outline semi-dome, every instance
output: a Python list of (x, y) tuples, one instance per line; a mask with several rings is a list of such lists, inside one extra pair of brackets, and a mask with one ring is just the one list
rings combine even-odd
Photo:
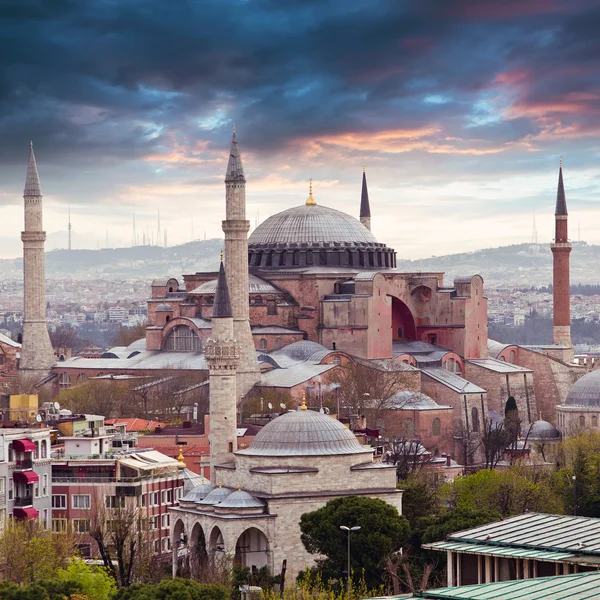
[(528, 437), (529, 440), (554, 440), (560, 438), (560, 432), (549, 422), (542, 420), (536, 420), (531, 426), (529, 430)]
[(378, 242), (374, 235), (357, 219), (345, 213), (328, 207), (308, 203), (278, 213), (268, 218), (255, 229), (248, 239), (250, 266), (273, 268), (281, 268), (313, 266), (379, 267), (395, 267), (395, 251)]
[(360, 444), (352, 432), (336, 419), (321, 413), (304, 409), (286, 413), (276, 418), (261, 429), (248, 448), (237, 452), (239, 455), (262, 456), (313, 456), (359, 454), (372, 454), (372, 448)]
[(600, 369), (589, 373), (580, 378), (573, 386), (567, 396), (564, 405), (573, 406), (600, 407)]

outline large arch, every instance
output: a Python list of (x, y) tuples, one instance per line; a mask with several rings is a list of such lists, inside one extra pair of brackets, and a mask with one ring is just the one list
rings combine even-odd
[(222, 532), (220, 528), (215, 525), (211, 531), (209, 539), (208, 549), (209, 548), (208, 554), (213, 560), (217, 559), (221, 559), (225, 557), (225, 550), (226, 552), (224, 537)]
[(247, 567), (252, 570), (259, 569), (266, 566), (271, 568), (269, 557), (269, 550), (270, 548), (268, 539), (265, 533), (256, 527), (251, 527), (242, 532), (237, 541), (235, 551), (234, 565), (238, 567)]
[(172, 571), (173, 577), (184, 574), (187, 575), (187, 558), (188, 554), (187, 543), (187, 537), (184, 523), (182, 519), (177, 519), (173, 527), (172, 540), (172, 550), (173, 554), (172, 567)]
[(402, 301), (393, 295), (392, 295), (392, 336), (394, 340), (404, 339), (405, 340), (416, 340), (416, 329), (415, 320), (409, 307)]
[(189, 555), (190, 569), (192, 577), (198, 580), (202, 580), (203, 573), (208, 569), (209, 561), (206, 539), (204, 530), (199, 522), (196, 522), (192, 529), (189, 542)]

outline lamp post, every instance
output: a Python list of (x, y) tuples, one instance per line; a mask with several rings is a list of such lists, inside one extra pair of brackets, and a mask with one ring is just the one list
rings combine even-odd
[(348, 598), (350, 597), (350, 593), (351, 569), (350, 565), (351, 549), (351, 534), (353, 531), (357, 531), (361, 529), (361, 526), (348, 527), (343, 525), (339, 527), (342, 530), (347, 531), (347, 590)]
[(573, 512), (574, 516), (577, 516), (577, 489), (576, 487), (577, 483), (577, 479), (575, 473), (572, 477), (573, 485), (573, 497), (574, 495), (573, 504)]

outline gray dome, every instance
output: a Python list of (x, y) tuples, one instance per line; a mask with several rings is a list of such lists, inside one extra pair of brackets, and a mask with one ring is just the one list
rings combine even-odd
[(260, 508), (264, 507), (264, 503), (247, 492), (245, 491), (239, 490), (234, 492), (219, 504), (219, 508), (230, 508), (234, 509), (247, 508)]
[(528, 437), (529, 440), (551, 440), (560, 438), (560, 432), (550, 423), (543, 420), (537, 420), (530, 426)]
[(237, 452), (240, 455), (265, 456), (287, 456), (367, 454), (372, 454), (372, 448), (360, 444), (352, 432), (336, 419), (321, 413), (305, 409), (286, 413), (276, 418), (261, 429), (248, 448)]
[(250, 236), (248, 241), (250, 245), (255, 244), (303, 243), (354, 242), (372, 244), (378, 242), (373, 234), (357, 219), (340, 211), (328, 207), (317, 205), (301, 205), (276, 214), (268, 218), (256, 228)]
[(565, 405), (574, 406), (600, 407), (600, 370), (596, 370), (585, 375), (578, 380), (571, 389), (565, 401)]
[(226, 498), (234, 492), (231, 488), (217, 487), (212, 490), (206, 497), (198, 502), (199, 504), (210, 505), (216, 505), (221, 503)]
[(204, 480), (205, 482), (195, 486), (184, 496), (181, 500), (185, 502), (199, 502), (203, 500), (212, 492), (214, 488), (208, 481)]
[(173, 309), (169, 304), (165, 303), (160, 303), (155, 310), (155, 312), (171, 312), (174, 310)]

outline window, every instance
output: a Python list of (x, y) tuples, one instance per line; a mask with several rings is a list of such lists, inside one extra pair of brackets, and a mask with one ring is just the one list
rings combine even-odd
[(441, 435), (441, 423), (440, 419), (436, 417), (432, 421), (432, 435), (437, 436)]
[(229, 453), (233, 453), (233, 442), (229, 442), (228, 447), (228, 449)]
[(592, 425), (593, 427), (597, 427), (598, 425), (598, 417), (596, 416), (592, 416)]
[(162, 504), (167, 504), (167, 490), (163, 490), (161, 493), (161, 500)]
[(6, 477), (1, 477), (0, 480), (0, 494), (5, 494)]
[(167, 335), (165, 346), (165, 350), (170, 351), (181, 351), (200, 352), (202, 349), (201, 341), (197, 333), (187, 326), (183, 325), (178, 325), (171, 330)]
[(12, 478), (9, 478), (8, 483), (8, 500), (13, 500), (14, 497), (13, 480)]
[(403, 424), (404, 436), (409, 439), (411, 439), (414, 435), (414, 423), (413, 419), (408, 418), (404, 419)]
[(153, 546), (154, 548), (154, 553), (156, 554), (160, 553), (160, 540), (154, 540)]
[(146, 494), (142, 494), (141, 497), (141, 505), (142, 507), (146, 507), (147, 505), (147, 498)]
[(479, 432), (480, 428), (478, 413), (478, 409), (474, 406), (471, 410), (472, 430), (474, 432)]
[(105, 507), (110, 509), (121, 508), (125, 507), (125, 496), (117, 496), (113, 495), (111, 496), (105, 496)]
[(168, 514), (163, 514), (161, 517), (161, 523), (162, 529), (168, 529), (170, 526), (170, 515)]
[(67, 496), (65, 495), (52, 495), (52, 508), (59, 509), (66, 509), (66, 500)]
[(89, 519), (73, 519), (73, 531), (77, 533), (89, 533), (90, 529), (90, 523)]
[(35, 498), (39, 498), (40, 496), (40, 487), (39, 482), (34, 485), (34, 496)]
[(428, 336), (428, 340), (430, 344), (435, 345), (437, 342), (437, 334), (429, 334)]
[(160, 505), (160, 491), (159, 493), (158, 491), (153, 493), (153, 505), (156, 506)]
[(66, 389), (71, 387), (71, 382), (70, 377), (67, 372), (62, 372), (59, 378), (59, 387), (63, 389)]
[(91, 544), (79, 544), (78, 547), (79, 556), (82, 558), (91, 558)]
[(0, 510), (0, 529), (4, 528), (5, 524), (6, 524), (7, 512), (5, 508), (1, 509)]
[(277, 337), (275, 341), (275, 349), (279, 349), (283, 347), (283, 342), (282, 338), (278, 337)]
[(514, 364), (516, 359), (516, 355), (515, 350), (511, 350), (510, 353), (510, 357), (509, 362), (513, 364)]
[(585, 416), (580, 416), (579, 419), (579, 426), (581, 427), (585, 427)]
[(45, 528), (46, 528), (49, 526), (48, 519), (48, 510), (46, 507), (42, 512), (42, 523)]
[(402, 337), (403, 339), (403, 327), (398, 327), (397, 332), (397, 338), (401, 339)]
[(68, 520), (65, 518), (53, 518), (51, 523), (53, 532), (63, 532), (67, 530), (67, 526)]
[(41, 458), (47, 458), (47, 444), (46, 440), (42, 440), (41, 445)]
[(160, 525), (160, 517), (157, 515), (152, 518), (152, 529), (157, 530), (159, 529)]
[(44, 497), (48, 495), (48, 476), (47, 474), (43, 474), (42, 485), (42, 496), (44, 496)]
[(87, 380), (87, 375), (84, 373), (80, 373), (77, 377), (77, 382), (78, 384), (82, 384), (86, 382)]
[(277, 304), (276, 300), (268, 300), (267, 303), (267, 314), (270, 315), (277, 315)]
[(259, 341), (259, 350), (261, 350), (266, 351), (268, 346), (267, 345), (267, 341), (265, 338), (261, 338)]
[(87, 509), (91, 508), (91, 495), (72, 495), (72, 508), (77, 509)]

